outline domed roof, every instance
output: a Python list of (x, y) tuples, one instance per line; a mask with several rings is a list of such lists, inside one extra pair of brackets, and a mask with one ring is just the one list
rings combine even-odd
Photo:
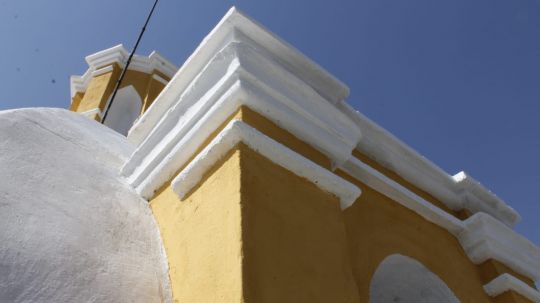
[(166, 261), (157, 227), (146, 201), (142, 200), (119, 176), (118, 171), (133, 149), (124, 137), (107, 128), (80, 115), (61, 109), (23, 109), (0, 112), (0, 302), (167, 302), (171, 300)]

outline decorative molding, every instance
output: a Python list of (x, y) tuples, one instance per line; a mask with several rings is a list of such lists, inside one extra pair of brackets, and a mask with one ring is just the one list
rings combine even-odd
[(106, 73), (111, 72), (113, 71), (113, 67), (112, 65), (108, 65), (108, 66), (103, 67), (96, 70), (91, 73), (92, 77), (96, 77)]
[(457, 238), (468, 256), (476, 264), (480, 264), (489, 259), (495, 259), (503, 263), (515, 271), (536, 280), (540, 279), (540, 249), (530, 241), (490, 215), (479, 211), (463, 222), (425, 200), (358, 159), (353, 158), (342, 165), (341, 169), (353, 177), (421, 216), (425, 219), (447, 230)]
[(201, 180), (204, 174), (209, 170), (232, 149), (241, 142), (262, 155), (274, 163), (311, 182), (321, 189), (334, 195), (339, 198), (342, 209), (346, 209), (360, 196), (361, 192), (359, 188), (299, 154), (263, 134), (254, 128), (239, 120), (232, 120), (197, 156), (172, 182), (173, 190), (183, 199)]
[(464, 228), (462, 221), (422, 198), (381, 173), (367, 164), (356, 158), (352, 158), (340, 168), (348, 174), (396, 202), (422, 216), (424, 219), (444, 228), (454, 235), (458, 235)]
[(532, 301), (533, 302), (540, 303), (540, 292), (519, 279), (509, 274), (506, 273), (499, 276), (484, 286), (486, 293), (492, 297), (496, 297), (502, 294), (507, 291), (514, 291), (519, 294)]
[(464, 229), (458, 238), (465, 251), (471, 260), (476, 264), (480, 264), (489, 259), (495, 259), (503, 263), (515, 271), (535, 280), (540, 279), (540, 248), (535, 245), (526, 238), (487, 214), (480, 212), (464, 221)]
[(467, 209), (474, 213), (480, 211), (488, 213), (512, 228), (521, 218), (516, 211), (477, 182), (462, 172), (455, 176), (451, 176), (390, 133), (344, 102), (340, 102), (335, 105), (350, 117), (361, 129), (363, 136), (357, 147), (359, 151), (367, 155), (378, 163), (401, 176), (409, 182), (432, 195), (452, 209), (456, 210)]
[[(82, 76), (71, 76), (71, 94), (72, 98), (77, 92), (84, 92), (93, 76), (96, 76), (95, 72), (97, 72), (103, 68), (112, 68), (112, 65), (116, 63), (123, 68), (129, 56), (129, 52), (122, 46), (124, 45), (120, 44), (110, 48), (90, 55), (85, 58), (89, 68)], [(154, 51), (148, 56), (134, 55), (130, 64), (129, 69), (139, 71), (150, 74), (156, 70), (171, 78), (179, 68), (155, 51)]]
[(158, 98), (159, 102), (154, 102), (130, 132), (129, 140), (136, 145), (140, 144), (178, 98), (197, 77), (216, 53), (231, 41), (234, 32), (240, 31), (252, 39), (257, 44), (280, 60), (283, 66), (300, 78), (309, 86), (313, 88), (319, 94), (330, 102), (335, 103), (346, 98), (349, 93), (348, 87), (286, 42), (282, 40), (259, 24), (232, 7), (217, 25), (204, 39), (194, 52), (186, 61), (171, 80), (169, 86), (163, 90)]
[(201, 73), (169, 109), (147, 137), (139, 146), (122, 170), (129, 182), (147, 196), (151, 196), (154, 190), (172, 178), (174, 174), (213, 131), (225, 122), (227, 118), (243, 105), (247, 106), (263, 115), (307, 143), (321, 151), (337, 164), (342, 163), (348, 159), (361, 134), (356, 125), (303, 81), (287, 70), (277, 61), (241, 33), (235, 31), (234, 40), (216, 54)]

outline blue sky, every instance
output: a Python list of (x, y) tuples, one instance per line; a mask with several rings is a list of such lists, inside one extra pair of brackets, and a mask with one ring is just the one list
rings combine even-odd
[[(139, 48), (139, 53), (146, 54), (155, 49), (172, 61), (180, 65), (232, 4), (263, 24), (349, 85), (351, 92), (348, 102), (372, 119), (386, 128), (451, 174), (464, 170), (480, 181), (521, 213), (524, 219), (516, 228), (535, 243), (540, 244), (540, 4), (538, 0), (462, 0), (444, 1), (422, 0), (321, 1), (309, 0), (237, 1), (161, 0)], [(126, 0), (60, 1), (0, 0), (0, 110), (21, 107), (67, 107), (69, 103), (69, 75), (84, 73), (86, 68), (84, 56), (120, 43), (131, 49), (153, 0)]]

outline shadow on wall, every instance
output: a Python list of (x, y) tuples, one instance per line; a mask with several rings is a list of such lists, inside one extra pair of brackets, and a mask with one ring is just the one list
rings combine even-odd
[(370, 287), (370, 303), (392, 303), (396, 302), (405, 303), (461, 303), (448, 287), (440, 278), (419, 262), (409, 257), (397, 254), (388, 257), (383, 260), (374, 274)]
[(119, 89), (110, 108), (105, 121), (104, 124), (112, 129), (125, 136), (127, 136), (129, 130), (139, 116), (142, 108), (142, 101), (139, 95), (133, 86), (132, 85)]

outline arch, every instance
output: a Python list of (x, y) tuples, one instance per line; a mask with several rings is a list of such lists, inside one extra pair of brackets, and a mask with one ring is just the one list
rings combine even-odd
[(125, 136), (126, 136), (134, 121), (139, 117), (142, 107), (142, 102), (141, 98), (133, 86), (129, 85), (118, 90), (113, 103), (112, 103), (106, 118), (104, 124), (109, 127)]
[(379, 266), (373, 276), (370, 287), (370, 303), (392, 303), (396, 302), (403, 303), (461, 303), (454, 294), (442, 280), (421, 263), (412, 258), (398, 254), (394, 254), (384, 259)]

